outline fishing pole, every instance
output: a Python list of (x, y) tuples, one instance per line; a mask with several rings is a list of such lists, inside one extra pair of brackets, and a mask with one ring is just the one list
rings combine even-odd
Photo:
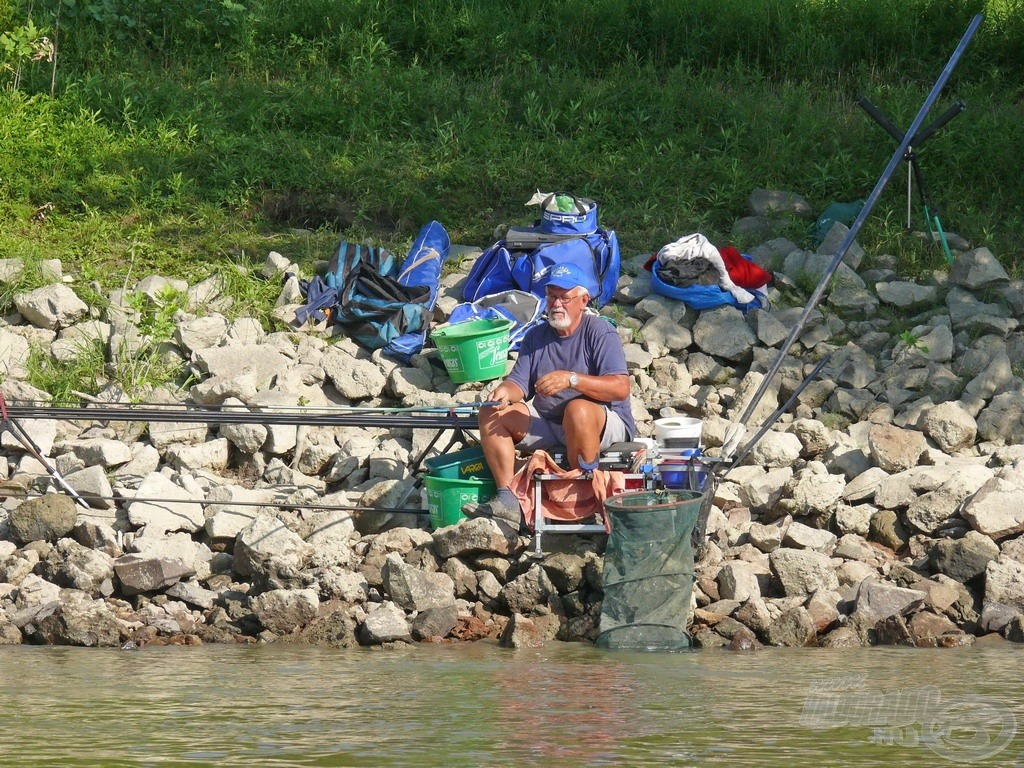
[(821, 299), (833, 275), (839, 266), (898, 165), (902, 162), (911, 143), (918, 134), (922, 124), (947, 82), (952, 72), (984, 18), (980, 13), (973, 18), (959, 43), (899, 144), (879, 179), (824, 272), (803, 311), (780, 348), (776, 358), (742, 416), (739, 423), (744, 426), (754, 412), (760, 400), (767, 391), (771, 381), (778, 372), (788, 351), (801, 332), (811, 312)]

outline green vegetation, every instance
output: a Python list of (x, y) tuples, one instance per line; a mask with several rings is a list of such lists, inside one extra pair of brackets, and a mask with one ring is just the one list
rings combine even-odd
[[(564, 0), (350, 0), (180, 0), (0, 0), (0, 256), (31, 261), (60, 257), (67, 271), (87, 274), (109, 288), (156, 272), (195, 281), (212, 274), (242, 275), (274, 249), (311, 270), (341, 236), (383, 243), (401, 255), (424, 222), (439, 219), (457, 242), (487, 244), (496, 225), (530, 221), (522, 202), (536, 189), (569, 189), (600, 200), (603, 225), (617, 230), (626, 255), (652, 250), (693, 230), (725, 243), (753, 188), (782, 188), (804, 195), (815, 209), (867, 196), (896, 146), (855, 104), (865, 94), (900, 126), (908, 126), (975, 12), (986, 16), (931, 117), (961, 99), (969, 108), (921, 148), (920, 161), (945, 227), (993, 250), (1010, 270), (1020, 271), (1024, 192), (1021, 90), (1024, 82), (1024, 0)], [(897, 172), (859, 238), (869, 252), (892, 253), (908, 277), (944, 265), (942, 253), (905, 235), (905, 174)], [(254, 312), (272, 291), (246, 289), (234, 278), (228, 287)], [(785, 234), (800, 242), (809, 223), (793, 222)]]

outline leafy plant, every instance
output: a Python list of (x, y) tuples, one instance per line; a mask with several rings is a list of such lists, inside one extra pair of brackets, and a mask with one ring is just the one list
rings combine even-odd
[(21, 83), (22, 68), (26, 63), (44, 61), (53, 63), (55, 55), (55, 46), (47, 35), (48, 30), (36, 26), (30, 17), (24, 24), (12, 27), (0, 33), (0, 67), (11, 74), (11, 89), (17, 91)]
[(55, 404), (76, 404), (81, 401), (77, 393), (95, 394), (108, 381), (105, 373), (106, 359), (106, 345), (97, 339), (83, 340), (69, 359), (56, 359), (49, 350), (38, 345), (31, 345), (26, 366), (28, 370), (28, 380), (30, 384), (50, 394)]

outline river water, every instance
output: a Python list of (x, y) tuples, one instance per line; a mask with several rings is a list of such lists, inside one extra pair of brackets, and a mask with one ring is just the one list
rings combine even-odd
[(335, 650), (284, 645), (150, 648), (136, 651), (24, 646), (0, 647), (0, 766), (436, 766), (478, 768), (489, 766), (785, 766), (859, 766), (1024, 765), (1024, 646), (1007, 644), (959, 649), (766, 649), (749, 655), (716, 650), (670, 654), (606, 652), (581, 644), (553, 644), (541, 650), (509, 650), (487, 641), (457, 645), (419, 645), (395, 651)]

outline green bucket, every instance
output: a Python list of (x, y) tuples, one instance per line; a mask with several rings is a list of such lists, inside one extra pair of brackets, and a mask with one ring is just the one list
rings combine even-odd
[(487, 479), (493, 476), (487, 463), (481, 446), (477, 445), (462, 450), (441, 455), (424, 461), (428, 475), (452, 479)]
[(509, 347), (509, 332), (514, 323), (510, 320), (480, 319), (439, 327), (432, 332), (431, 337), (437, 346), (450, 377), (454, 383), (492, 380), (505, 376)]
[(454, 479), (429, 475), (423, 476), (427, 492), (427, 500), (430, 522), (433, 529), (454, 525), (466, 517), (461, 512), (461, 506), (470, 503), (480, 503), (488, 501), (496, 495), (496, 485), (493, 479), (481, 478)]

